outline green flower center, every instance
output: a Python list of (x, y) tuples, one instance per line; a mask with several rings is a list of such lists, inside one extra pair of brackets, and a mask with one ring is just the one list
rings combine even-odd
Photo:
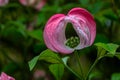
[(79, 37), (75, 37), (77, 36), (73, 37), (72, 37), (67, 40), (65, 44), (67, 46), (71, 48), (75, 48), (77, 46), (79, 46), (77, 45), (81, 42), (80, 41)]
[(65, 31), (66, 38), (67, 40), (65, 44), (67, 46), (71, 48), (76, 48), (74, 47), (78, 46), (79, 42), (80, 44), (80, 39), (73, 27), (74, 26), (70, 23), (67, 23)]

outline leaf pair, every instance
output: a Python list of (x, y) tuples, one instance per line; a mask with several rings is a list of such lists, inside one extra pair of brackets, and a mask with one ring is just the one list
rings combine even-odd
[(62, 76), (64, 72), (64, 65), (61, 63), (63, 63), (60, 57), (55, 53), (48, 49), (46, 50), (41, 53), (39, 53), (41, 54), (35, 57), (30, 61), (29, 62), (29, 66), (31, 71), (35, 66), (38, 60), (43, 60), (47, 62), (52, 63), (49, 67), (49, 69), (55, 77), (56, 79), (57, 80), (61, 80)]
[[(115, 56), (116, 55), (116, 51), (119, 46), (119, 45), (111, 43), (106, 44), (104, 43), (96, 43), (95, 45), (97, 46), (98, 52), (97, 57), (99, 58), (107, 56)], [(107, 55), (106, 53), (107, 51)]]

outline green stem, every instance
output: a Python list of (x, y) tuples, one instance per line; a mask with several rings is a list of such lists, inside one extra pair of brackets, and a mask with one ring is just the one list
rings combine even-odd
[(79, 80), (83, 79), (82, 78), (82, 77), (83, 76), (79, 75), (67, 65), (67, 61), (69, 57), (66, 57), (62, 59), (62, 61), (65, 67), (77, 77), (79, 78)]
[(99, 58), (97, 58), (94, 62), (93, 64), (90, 68), (86, 76), (85, 80), (87, 80), (89, 75), (95, 66), (99, 60)]
[(77, 77), (81, 80), (82, 77), (72, 70), (69, 66), (65, 65), (68, 70), (70, 71)]
[(80, 65), (81, 61), (80, 63), (80, 58), (78, 53), (75, 49), (74, 53), (76, 58), (77, 59), (80, 70), (82, 78), (82, 80), (84, 80), (84, 76), (81, 64)]

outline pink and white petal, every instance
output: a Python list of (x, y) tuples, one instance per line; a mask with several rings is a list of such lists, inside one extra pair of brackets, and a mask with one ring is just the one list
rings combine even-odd
[(57, 26), (56, 31), (55, 33), (54, 31), (54, 35), (53, 39), (54, 43), (53, 46), (56, 46), (56, 49), (61, 53), (65, 54), (69, 54), (73, 52), (75, 50), (71, 48), (70, 48), (65, 45), (66, 39), (65, 35), (66, 21), (65, 23), (62, 19), (58, 24), (59, 25), (55, 25)]
[(47, 30), (44, 30), (44, 41), (47, 47), (52, 50), (56, 52), (58, 52), (53, 46), (50, 41), (49, 39), (50, 39), (49, 35), (47, 34), (49, 34)]
[(64, 43), (66, 39), (65, 36), (65, 26), (64, 22), (61, 21), (63, 20), (65, 16), (62, 14), (57, 14), (53, 16), (49, 19), (45, 28), (44, 34), (44, 38), (45, 42), (48, 47), (49, 48), (53, 50), (54, 51), (62, 53), (67, 53), (65, 54), (70, 53), (72, 53), (70, 52), (74, 51), (66, 47)]
[(54, 31), (55, 25), (54, 27), (53, 21), (54, 23), (56, 19), (57, 20), (62, 17), (64, 17), (64, 15), (62, 14), (57, 14), (55, 15), (50, 18), (45, 26), (44, 33), (44, 40), (47, 47), (56, 52), (58, 52), (53, 46), (51, 42), (52, 40), (52, 36)]
[(83, 27), (89, 28), (86, 30), (90, 32), (90, 34), (89, 32), (90, 36), (89, 39), (90, 37), (89, 41), (90, 39), (90, 46), (92, 44), (95, 38), (96, 34), (96, 24), (92, 15), (86, 10), (82, 8), (73, 8), (73, 9), (69, 11), (68, 15), (71, 16), (73, 16), (82, 20), (82, 21), (87, 25)]
[[(88, 46), (89, 40), (89, 35), (87, 35), (84, 31), (84, 29), (82, 29), (84, 25), (85, 24), (80, 24), (80, 23), (78, 19), (73, 16), (66, 16), (64, 20), (68, 23), (68, 22), (71, 23), (72, 23), (73, 27), (75, 30), (77, 34), (80, 38), (80, 42), (78, 46), (74, 48), (77, 49), (81, 49), (85, 47), (87, 44)], [(80, 22), (82, 23), (82, 21)], [(83, 23), (84, 23), (84, 22), (83, 21)]]

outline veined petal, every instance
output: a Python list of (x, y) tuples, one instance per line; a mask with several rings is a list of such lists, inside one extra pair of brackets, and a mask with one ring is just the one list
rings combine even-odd
[(66, 21), (65, 23), (63, 19), (62, 21), (60, 21), (57, 27), (55, 33), (54, 31), (54, 36), (53, 40), (55, 44), (54, 46), (56, 46), (56, 48), (58, 51), (58, 52), (66, 54), (72, 53), (74, 50), (75, 49), (69, 48), (69, 47), (65, 45), (66, 40), (65, 31), (66, 25)]
[(65, 28), (66, 22), (65, 24), (63, 20), (65, 16), (64, 14), (57, 14), (53, 16), (48, 20), (48, 21), (45, 27), (44, 32), (44, 39), (47, 46), (49, 48), (56, 52), (67, 53), (65, 54), (70, 53), (74, 50), (68, 48), (67, 45), (66, 47), (64, 43), (66, 39), (65, 36)]
[(68, 16), (70, 16), (72, 19), (73, 20), (76, 22), (75, 25), (76, 26), (75, 29), (77, 31), (78, 35), (80, 38), (80, 43), (77, 48), (77, 49), (81, 49), (83, 46), (83, 48), (91, 45), (93, 42), (95, 38), (96, 34), (96, 24), (92, 15), (86, 10), (82, 8), (73, 8), (73, 9), (69, 11)]
[[(90, 38), (89, 36), (90, 44), (89, 42), (90, 46), (93, 42), (95, 38), (96, 34), (96, 24), (92, 15), (86, 10), (82, 8), (74, 8), (70, 10), (68, 14), (69, 16), (73, 16), (77, 18), (83, 22), (85, 23), (83, 24), (87, 25), (82, 27), (86, 27), (83, 29), (87, 28), (85, 32), (87, 33), (87, 31), (91, 32), (89, 34)], [(80, 23), (79, 22), (79, 24), (80, 24)]]
[[(80, 42), (78, 46), (73, 49), (81, 49), (87, 46), (85, 45), (88, 45), (89, 41), (89, 35), (86, 34), (84, 30), (84, 26), (85, 26), (84, 22), (81, 21), (81, 22), (78, 21), (80, 20), (75, 17), (70, 15), (71, 16), (66, 16), (64, 20), (65, 20), (66, 23), (72, 23), (73, 27), (75, 30), (77, 34), (80, 38)], [(80, 25), (80, 23), (81, 23), (81, 24)]]
[(53, 46), (51, 43), (51, 41), (50, 41), (52, 37), (50, 36), (54, 35), (51, 33), (55, 31), (52, 30), (55, 28), (53, 23), (52, 25), (51, 23), (58, 19), (62, 17), (64, 17), (64, 15), (62, 14), (57, 14), (53, 16), (48, 20), (48, 21), (45, 27), (44, 32), (44, 40), (47, 46), (47, 47), (56, 52), (58, 52)]

